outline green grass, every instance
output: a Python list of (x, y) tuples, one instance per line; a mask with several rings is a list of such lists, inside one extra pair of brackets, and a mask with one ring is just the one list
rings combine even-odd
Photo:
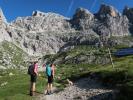
[(2, 53), (3, 52), (4, 52), (9, 55), (10, 55), (11, 59), (11, 62), (17, 66), (19, 67), (20, 65), (25, 66), (26, 66), (24, 62), (23, 64), (24, 60), (24, 58), (27, 54), (21, 49), (15, 45), (9, 42), (5, 41), (4, 42), (3, 41), (1, 45), (3, 49)]
[[(128, 57), (119, 58), (115, 58), (117, 62), (114, 62), (115, 66), (115, 68), (112, 68), (111, 64), (105, 65), (98, 65), (80, 64), (71, 64), (65, 65), (67, 64), (58, 65), (56, 70), (56, 74), (54, 84), (58, 89), (63, 90), (66, 85), (66, 79), (68, 78), (74, 81), (80, 78), (88, 76), (90, 73), (94, 73), (97, 74), (97, 75), (101, 81), (105, 83), (109, 83), (116, 87), (117, 87), (117, 85), (121, 84), (120, 88), (122, 92), (123, 90), (129, 93), (126, 95), (129, 97), (131, 96), (129, 94), (132, 94), (133, 86), (133, 70), (132, 66), (133, 66), (132, 62), (132, 58), (133, 56), (126, 56)], [(4, 82), (8, 82), (8, 84), (6, 86), (2, 87), (0, 87), (0, 100), (26, 100), (35, 99), (33, 96), (33, 98), (28, 95), (29, 91), (29, 77), (28, 75), (16, 70), (9, 70), (11, 71), (6, 71), (3, 73), (1, 73), (0, 84)], [(42, 71), (41, 76), (38, 77), (37, 86), (37, 90), (40, 94), (43, 93), (44, 87), (45, 89), (47, 79), (43, 72)], [(9, 72), (11, 72), (15, 73), (15, 76), (11, 76), (11, 77), (8, 76)], [(60, 77), (60, 79), (57, 78)], [(120, 59), (122, 60), (119, 60)]]
[[(7, 73), (1, 77), (0, 80), (0, 84), (5, 83), (3, 82), (7, 82), (7, 85), (3, 86), (0, 87), (0, 100), (31, 100), (35, 98), (31, 97), (28, 95), (29, 91), (30, 79), (29, 75), (25, 74), (21, 71), (20, 71), (14, 70), (16, 71), (10, 71), (11, 72), (16, 75), (10, 76), (8, 74), (9, 71), (5, 72)], [(43, 78), (45, 77), (40, 76), (39, 78), (38, 76), (37, 87), (37, 92), (42, 93), (43, 93), (44, 86), (46, 86), (46, 79)]]
[[(20, 96), (21, 97), (20, 100), (22, 100), (24, 97), (25, 99), (28, 92), (27, 90), (28, 90), (29, 83), (28, 76), (24, 74), (19, 74), (21, 75), (17, 74), (16, 76), (16, 74), (13, 76), (8, 76), (8, 74), (5, 75), (7, 76), (2, 76), (0, 79), (0, 83), (7, 82), (8, 82), (6, 86), (0, 87), (0, 95), (1, 93), (0, 98), (0, 100), (14, 100), (12, 99), (16, 98)], [(28, 99), (31, 97), (26, 98)]]
[(27, 66), (27, 62), (26, 64), (25, 59), (29, 58), (26, 52), (25, 52), (21, 49), (15, 45), (7, 41), (4, 41), (0, 43), (0, 62), (1, 66), (5, 67), (6, 68), (10, 67), (11, 68), (21, 69), (23, 67)]
[[(83, 45), (79, 45), (79, 46), (74, 47), (76, 48), (71, 49), (68, 51), (58, 53), (55, 55), (47, 55), (43, 57), (44, 60), (48, 59), (49, 61), (53, 62), (57, 60), (58, 62), (58, 60), (62, 62), (59, 62), (65, 64), (70, 64), (75, 63), (76, 65), (76, 61), (79, 61), (76, 59), (80, 58), (78, 59), (82, 58), (81, 59), (85, 57), (90, 58), (91, 56), (93, 60), (90, 62), (88, 61), (87, 60), (87, 59), (80, 62), (81, 63), (86, 63), (88, 62), (88, 64), (95, 64), (101, 60), (103, 60), (100, 58), (104, 58), (103, 57), (107, 59), (109, 59), (108, 50), (107, 48), (97, 48), (94, 46)], [(113, 51), (115, 50), (110, 49)]]
[[(30, 79), (29, 75), (25, 74), (25, 72), (17, 70), (4, 70), (6, 71), (1, 71), (0, 77), (1, 75), (2, 77), (0, 79), (0, 84), (5, 83), (3, 82), (7, 82), (7, 85), (0, 87), (0, 100), (30, 100), (35, 99), (35, 97), (31, 97), (28, 95), (29, 91), (29, 81), (30, 83), (29, 79)], [(54, 82), (54, 86), (56, 86), (59, 90), (63, 90), (66, 85), (66, 79), (68, 78), (73, 79), (71, 80), (77, 79), (81, 77), (81, 75), (85, 74), (88, 69), (88, 66), (80, 65), (81, 66), (70, 65), (61, 65), (57, 67), (56, 74)], [(36, 87), (38, 93), (41, 94), (42, 94), (44, 90), (46, 87), (47, 83), (47, 79), (45, 74), (43, 73), (45, 72), (40, 72), (41, 76), (38, 76)], [(11, 72), (15, 75), (13, 76), (9, 76), (10, 71)], [(83, 73), (79, 73), (81, 72), (81, 70), (83, 70)], [(58, 77), (61, 77), (61, 79), (58, 79)], [(80, 69), (80, 67), (82, 67), (82, 69)]]
[[(133, 56), (129, 56), (119, 57), (111, 56), (113, 57), (113, 61), (115, 66), (113, 69), (111, 63), (108, 63), (104, 65), (95, 65), (95, 61), (93, 66), (91, 63), (91, 65), (82, 63), (83, 64), (77, 64), (77, 65), (71, 62), (72, 60), (68, 63), (64, 63), (64, 65), (60, 65), (59, 69), (56, 70), (59, 72), (59, 76), (62, 76), (62, 80), (58, 82), (64, 82), (65, 84), (65, 80), (68, 78), (69, 78), (73, 80), (77, 79), (85, 76), (90, 74), (88, 73), (93, 73), (97, 75), (102, 82), (106, 84), (106, 83), (110, 83), (111, 86), (115, 87), (120, 89), (121, 93), (119, 97), (121, 100), (125, 100), (130, 98), (131, 96), (132, 98), (133, 90), (132, 92), (133, 88), (133, 64), (132, 62)], [(88, 55), (91, 53), (98, 57), (108, 57), (108, 49), (105, 47), (101, 48), (97, 48), (93, 46), (88, 46), (82, 45), (75, 47), (75, 48), (65, 52), (59, 53), (56, 55), (49, 55), (49, 60), (53, 61), (56, 59), (61, 58), (63, 61), (66, 56), (70, 56), (73, 58), (69, 58), (72, 59), (77, 56), (82, 55)], [(125, 48), (129, 47), (129, 46), (121, 44), (109, 49), (111, 50), (111, 53), (115, 52), (119, 49)], [(81, 69), (82, 67), (82, 71)], [(61, 73), (60, 71), (61, 69)], [(123, 92), (124, 91), (126, 92)]]
[[(132, 97), (133, 91), (133, 64), (132, 62), (133, 56), (129, 56), (123, 57), (118, 58), (113, 56), (113, 60), (115, 67), (113, 69), (111, 63), (105, 64), (106, 65), (87, 64), (83, 63), (77, 64), (72, 63), (66, 64), (61, 64), (57, 66), (56, 70), (56, 74), (54, 82), (54, 86), (56, 86), (59, 90), (63, 90), (66, 85), (66, 79), (69, 78), (69, 79), (74, 81), (76, 80), (90, 75), (90, 73), (96, 74), (102, 82), (106, 84), (106, 83), (110, 83), (112, 86), (117, 88), (121, 90), (121, 93), (118, 99), (122, 100), (126, 100)], [(29, 76), (22, 71), (16, 70), (1, 70), (0, 73), (0, 83), (1, 84), (4, 82), (8, 82), (8, 84), (6, 86), (0, 87), (0, 100), (29, 100), (36, 99), (35, 97), (31, 97), (28, 95), (29, 91)], [(96, 48), (92, 46), (91, 47), (87, 46), (79, 46), (67, 52), (66, 52), (55, 54), (57, 55), (47, 55), (43, 58), (46, 59), (50, 59), (48, 60), (53, 61), (56, 59), (60, 58), (65, 59), (63, 58), (69, 55), (73, 57), (76, 56), (81, 55), (79, 54), (85, 55), (89, 54), (91, 52), (95, 55), (103, 57), (103, 54), (107, 54), (108, 53), (107, 48)], [(40, 72), (41, 76), (38, 77), (36, 88), (38, 93), (42, 94), (44, 90), (45, 86), (46, 88), (47, 79), (44, 73), (45, 72)], [(111, 52), (113, 52), (117, 50), (117, 46), (116, 48), (111, 48)], [(9, 77), (9, 73), (11, 72), (15, 74), (15, 75)], [(6, 50), (10, 50), (9, 46), (4, 45), (5, 47), (3, 48), (9, 48)], [(18, 59), (20, 58), (15, 57)], [(20, 53), (18, 52), (17, 52), (18, 54)]]
[(60, 66), (58, 70), (57, 68), (58, 73), (57, 74), (62, 77), (61, 82), (65, 82), (66, 79), (69, 78), (74, 81), (80, 78), (85, 77), (90, 75), (90, 73), (96, 74), (96, 76), (100, 78), (98, 79), (104, 83), (102, 84), (109, 84), (115, 88), (121, 89), (120, 90), (120, 94), (118, 96), (118, 100), (130, 100), (130, 98), (133, 98), (132, 93), (133, 95), (133, 64), (132, 62), (133, 56), (125, 56), (127, 57), (123, 57), (119, 58), (113, 57), (115, 68), (114, 67), (113, 69), (111, 64), (103, 65), (96, 65), (82, 64), (74, 65), (76, 64), (62, 65)]

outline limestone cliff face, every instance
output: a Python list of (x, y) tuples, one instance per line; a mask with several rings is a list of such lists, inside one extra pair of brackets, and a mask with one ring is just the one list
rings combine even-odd
[(127, 16), (127, 17), (129, 20), (129, 29), (130, 33), (133, 33), (133, 8), (125, 7), (123, 11), (123, 15)]
[(128, 31), (129, 27), (129, 22), (126, 16), (120, 14), (114, 7), (106, 5), (101, 5), (101, 7), (99, 11), (97, 12), (99, 13), (94, 14), (94, 15), (87, 10), (82, 8), (77, 9), (76, 12), (71, 20), (72, 25), (75, 29), (89, 33), (95, 32), (96, 33), (101, 36), (105, 37), (116, 36), (125, 36), (129, 35), (129, 29)]
[(32, 55), (36, 55), (36, 56), (44, 54), (44, 55), (47, 54), (51, 53), (52, 54), (57, 53), (61, 47), (65, 44), (60, 38), (62, 35), (67, 34), (74, 31), (74, 29), (73, 29), (68, 21), (68, 19), (60, 15), (53, 13), (45, 13), (38, 11), (34, 11), (32, 15), (33, 16), (25, 17), (18, 17), (16, 20), (9, 24), (8, 31), (11, 33), (12, 37), (12, 41), (17, 45), (23, 49), (24, 51), (28, 52), (28, 54)]
[(71, 30), (71, 27), (69, 22), (67, 21), (68, 19), (63, 16), (59, 15), (60, 14), (50, 13), (45, 13), (38, 11), (33, 11), (32, 16), (26, 17), (19, 17), (13, 22), (12, 23), (14, 26), (20, 28), (24, 30), (30, 31), (33, 32), (31, 31), (40, 32), (44, 32), (48, 31), (60, 33), (58, 32), (66, 32)]
[(92, 28), (94, 21), (94, 15), (87, 10), (88, 9), (78, 8), (75, 13), (72, 19), (71, 20), (72, 25), (75, 29), (85, 31), (83, 30), (88, 30)]
[(1, 8), (0, 9), (0, 21), (6, 23), (7, 23), (7, 21), (5, 17)]
[(44, 13), (40, 11), (33, 11), (32, 15), (31, 16), (23, 17), (19, 17), (11, 23), (7, 23), (6, 19), (3, 14), (2, 9), (0, 12), (0, 38), (1, 36), (0, 41), (6, 40), (11, 42), (21, 48), (30, 55), (39, 56), (41, 56), (47, 54), (53, 54), (70, 48), (76, 45), (84, 44), (87, 45), (101, 45), (101, 42), (107, 42), (108, 44), (108, 38), (112, 37), (113, 36), (117, 37), (126, 36), (130, 35), (131, 31), (129, 29), (133, 26), (129, 24), (132, 23), (131, 18), (129, 15), (132, 15), (132, 11), (126, 10), (124, 11), (124, 15), (120, 14), (114, 7), (106, 5), (102, 5), (98, 13), (94, 14), (93, 14), (86, 9), (82, 8), (78, 8), (75, 13), (72, 19), (67, 18), (61, 15), (53, 13)]
[(98, 34), (105, 36), (104, 35), (111, 37), (109, 36), (125, 36), (129, 35), (129, 22), (126, 16), (120, 14), (114, 7), (106, 5), (101, 5), (101, 7), (99, 11), (96, 15), (96, 17), (98, 20), (96, 24), (97, 27), (94, 27)]
[(4, 15), (2, 11), (2, 9), (0, 9), (0, 42), (2, 42), (4, 40), (11, 41), (11, 39), (6, 29), (7, 29), (8, 25), (8, 24)]

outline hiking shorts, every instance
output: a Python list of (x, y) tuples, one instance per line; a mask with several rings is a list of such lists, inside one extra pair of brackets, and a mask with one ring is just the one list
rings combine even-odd
[(31, 82), (36, 82), (37, 78), (37, 75), (31, 75)]
[(48, 83), (50, 83), (50, 85), (53, 81), (53, 76), (51, 75), (52, 76), (48, 76)]

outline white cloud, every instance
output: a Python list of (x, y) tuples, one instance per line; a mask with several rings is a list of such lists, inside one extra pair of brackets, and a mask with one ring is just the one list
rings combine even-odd
[(93, 2), (91, 7), (90, 8), (91, 11), (95, 5), (97, 1), (98, 0), (94, 0), (94, 2)]
[(73, 6), (74, 2), (74, 0), (71, 0), (70, 4), (68, 8), (68, 10), (66, 14), (67, 17), (70, 12)]

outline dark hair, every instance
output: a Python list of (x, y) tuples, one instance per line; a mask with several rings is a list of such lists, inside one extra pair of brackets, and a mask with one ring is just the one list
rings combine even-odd
[(38, 61), (34, 61), (34, 64), (38, 63)]
[(50, 66), (51, 68), (53, 64), (50, 64)]
[(50, 64), (49, 60), (47, 63), (46, 61), (46, 65), (49, 65)]

